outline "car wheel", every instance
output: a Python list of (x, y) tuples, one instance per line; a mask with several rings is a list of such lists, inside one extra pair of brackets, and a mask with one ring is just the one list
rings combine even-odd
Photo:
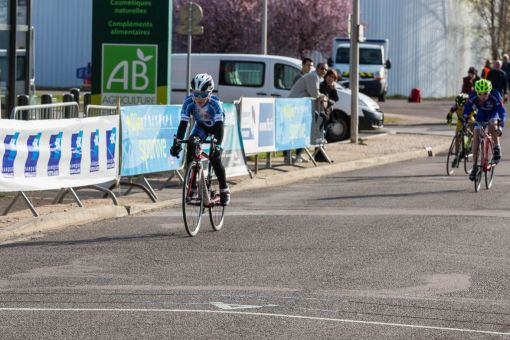
[(384, 92), (378, 96), (378, 101), (381, 102), (385, 102), (386, 96), (386, 91)]
[(334, 115), (333, 117), (326, 126), (326, 131), (325, 136), (326, 140), (330, 143), (345, 140), (350, 138), (350, 119), (344, 114)]

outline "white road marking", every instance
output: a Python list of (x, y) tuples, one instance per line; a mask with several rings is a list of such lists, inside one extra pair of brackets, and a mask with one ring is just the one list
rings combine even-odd
[(230, 314), (254, 316), (261, 316), (285, 318), (314, 320), (321, 321), (328, 321), (342, 323), (347, 323), (367, 325), (387, 326), (409, 328), (434, 330), (455, 332), (472, 333), (493, 335), (510, 336), (509, 332), (501, 332), (482, 330), (462, 328), (441, 327), (437, 326), (419, 325), (406, 324), (359, 320), (318, 317), (299, 315), (295, 315), (271, 313), (265, 313), (217, 310), (196, 310), (174, 309), (142, 309), (134, 308), (132, 309), (120, 308), (36, 308), (0, 308), (0, 312), (6, 312), (10, 311), (21, 312), (53, 312), (57, 311), (74, 312), (137, 312), (160, 313), (168, 313), (172, 312), (179, 313), (209, 313)]
[(221, 309), (226, 310), (245, 309), (254, 308), (271, 307), (275, 307), (278, 305), (269, 304), (271, 305), (248, 305), (232, 304), (228, 304), (221, 302), (212, 302), (209, 304), (211, 304)]

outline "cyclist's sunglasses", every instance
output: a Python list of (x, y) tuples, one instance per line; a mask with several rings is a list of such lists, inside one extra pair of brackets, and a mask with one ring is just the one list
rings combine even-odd
[(488, 92), (477, 92), (477, 95), (484, 96), (484, 95), (488, 95)]
[(193, 91), (192, 93), (193, 97), (198, 98), (204, 99), (208, 97), (210, 93), (208, 92)]

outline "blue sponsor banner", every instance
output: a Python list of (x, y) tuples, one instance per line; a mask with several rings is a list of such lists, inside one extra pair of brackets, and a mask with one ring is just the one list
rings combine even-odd
[(16, 132), (13, 134), (8, 134), (5, 136), (4, 143), (5, 153), (4, 151), (2, 166), (2, 173), (4, 177), (14, 177), (14, 162), (16, 158), (17, 154), (16, 144), (20, 133)]
[(99, 156), (99, 137), (100, 139), (99, 129), (95, 129), (97, 130), (91, 132), (90, 141), (90, 172), (94, 172), (99, 171), (100, 167)]
[(182, 167), (184, 160), (183, 151), (178, 159), (171, 156), (169, 152), (180, 121), (180, 105), (141, 105), (139, 106), (126, 106), (121, 108), (122, 150), (121, 176), (131, 176), (149, 173), (162, 172), (176, 170)]
[(48, 161), (47, 172), (47, 176), (58, 176), (60, 173), (60, 162), (62, 154), (62, 142), (63, 132), (59, 132), (56, 134), (51, 134), (49, 143), (50, 151), (50, 156)]
[(107, 165), (107, 169), (111, 169), (115, 168), (115, 160), (116, 140), (117, 136), (116, 129), (114, 126), (111, 130), (107, 130), (106, 133), (106, 137)]
[(24, 173), (26, 177), (35, 177), (37, 173), (37, 165), (39, 158), (39, 146), (40, 140), (42, 133), (40, 132), (35, 135), (29, 135), (27, 142), (27, 146), (28, 154), (26, 159)]
[(312, 117), (312, 100), (309, 98), (277, 98), (275, 102), (275, 118), (276, 126), (275, 130), (276, 146), (277, 151), (289, 150), (299, 148), (310, 147), (310, 140)]
[(81, 173), (82, 153), (83, 130), (76, 133), (72, 133), (71, 142), (71, 150), (70, 171), (70, 175), (76, 175)]

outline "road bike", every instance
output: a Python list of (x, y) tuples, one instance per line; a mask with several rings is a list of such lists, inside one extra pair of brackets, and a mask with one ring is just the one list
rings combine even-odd
[(452, 175), (456, 168), (460, 167), (461, 161), (463, 164), (464, 170), (467, 175), (471, 168), (471, 164), (473, 160), (471, 151), (473, 134), (471, 130), (465, 125), (460, 131), (456, 133), (452, 140), (451, 145), (449, 149), (446, 161), (446, 169), (448, 175)]
[(211, 162), (207, 162), (207, 175), (202, 161), (209, 160), (216, 147), (217, 140), (210, 135), (205, 138), (204, 143), (209, 143), (209, 149), (207, 154), (202, 148), (202, 142), (199, 138), (195, 136), (187, 140), (182, 140), (179, 142), (193, 144), (195, 151), (188, 165), (184, 179), (182, 195), (182, 204), (184, 223), (187, 233), (191, 236), (196, 236), (200, 228), (202, 217), (205, 213), (205, 209), (208, 209), (209, 217), (213, 230), (218, 231), (222, 228), (224, 222), (225, 206), (220, 205), (220, 191), (218, 183), (214, 176), (214, 171)]
[[(482, 178), (482, 173), (485, 180), (485, 185), (486, 189), (490, 189), (493, 183), (495, 166), (497, 164), (494, 160), (494, 141), (488, 130), (489, 123), (484, 123), (480, 129), (480, 142), (478, 146), (478, 154), (480, 158), (480, 162), (477, 166), (478, 170), (474, 181), (475, 191), (477, 192), (480, 190)], [(498, 124), (499, 127), (499, 121)]]

